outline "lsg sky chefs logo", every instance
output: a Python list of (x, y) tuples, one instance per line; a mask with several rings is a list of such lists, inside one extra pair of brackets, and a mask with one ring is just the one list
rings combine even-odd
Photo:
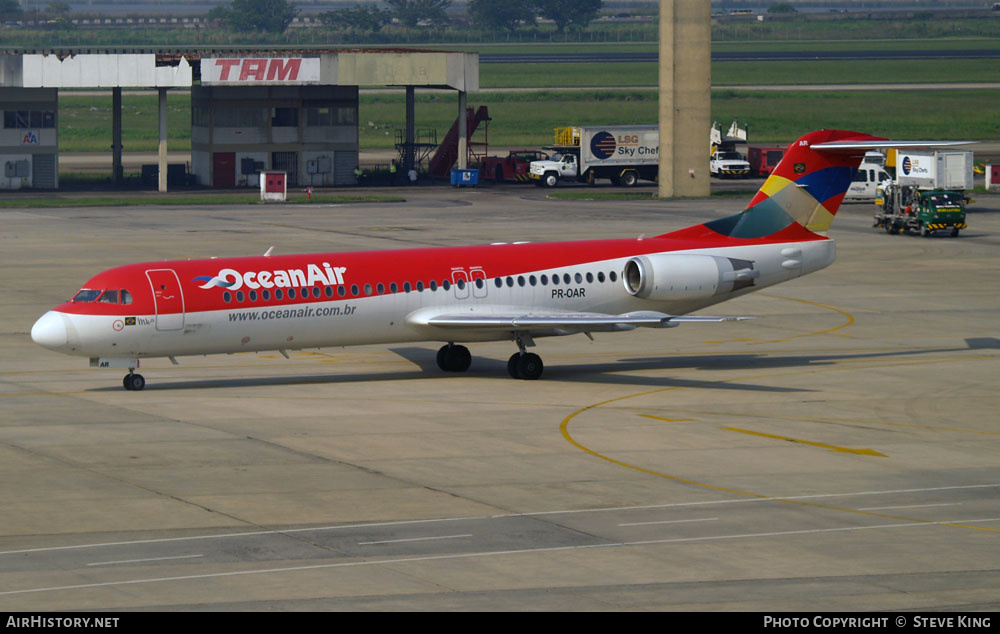
[(652, 147), (643, 143), (639, 134), (623, 134), (616, 136), (606, 131), (602, 131), (592, 137), (590, 143), (590, 149), (593, 156), (599, 160), (605, 160), (616, 156), (620, 158), (641, 157), (656, 157), (658, 153), (658, 147)]
[(922, 177), (931, 177), (931, 170), (926, 163), (927, 159), (923, 159), (924, 163), (920, 157), (903, 156), (900, 163), (902, 168), (903, 174), (907, 176)]

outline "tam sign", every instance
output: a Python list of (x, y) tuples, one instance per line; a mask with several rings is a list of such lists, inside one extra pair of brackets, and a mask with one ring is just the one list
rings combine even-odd
[(290, 85), (318, 83), (320, 79), (320, 58), (298, 58), (209, 58), (201, 60), (202, 83), (206, 85)]

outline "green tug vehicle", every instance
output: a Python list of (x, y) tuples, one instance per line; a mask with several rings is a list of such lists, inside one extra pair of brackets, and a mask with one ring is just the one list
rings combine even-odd
[(911, 186), (900, 188), (889, 188), (888, 192), (880, 188), (875, 202), (881, 208), (876, 212), (874, 226), (883, 228), (887, 233), (894, 234), (910, 230), (925, 237), (937, 231), (949, 231), (952, 237), (958, 236), (961, 229), (966, 228), (966, 204), (970, 201), (962, 191), (940, 189), (922, 190)]
[(894, 178), (881, 182), (876, 192), (876, 208), (873, 227), (883, 229), (888, 233), (914, 232), (926, 237), (938, 232), (948, 231), (952, 237), (957, 237), (962, 229), (966, 229), (966, 207), (971, 201), (965, 192), (973, 188), (972, 152), (936, 151), (929, 154), (901, 153), (897, 155)]

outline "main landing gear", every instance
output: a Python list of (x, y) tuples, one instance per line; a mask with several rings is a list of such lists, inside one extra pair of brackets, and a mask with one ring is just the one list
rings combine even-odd
[(508, 371), (512, 378), (528, 380), (535, 380), (539, 378), (543, 371), (543, 364), (541, 359), (537, 354), (531, 353), (518, 352), (513, 354), (508, 361)]
[(533, 380), (539, 379), (543, 371), (543, 364), (541, 358), (536, 354), (526, 352), (526, 347), (536, 345), (528, 332), (513, 332), (514, 340), (518, 348), (518, 352), (511, 356), (508, 362), (508, 371), (511, 377), (516, 379)]
[[(520, 350), (510, 357), (508, 364), (508, 371), (511, 377), (518, 379), (533, 380), (540, 378), (544, 367), (541, 359), (537, 354), (525, 352), (525, 344), (534, 345), (528, 337), (517, 336), (515, 339)], [(471, 365), (471, 354), (465, 346), (449, 343), (439, 349), (436, 360), (439, 368), (446, 372), (465, 372)]]
[(471, 354), (465, 346), (459, 345), (455, 345), (450, 343), (440, 348), (437, 354), (437, 364), (441, 370), (448, 372), (464, 372), (470, 367), (471, 361)]
[(145, 380), (143, 376), (132, 371), (123, 378), (123, 386), (126, 390), (133, 391), (141, 391), (145, 386)]

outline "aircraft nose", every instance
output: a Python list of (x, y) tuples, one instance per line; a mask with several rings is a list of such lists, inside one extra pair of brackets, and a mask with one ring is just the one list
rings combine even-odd
[(31, 337), (35, 343), (48, 348), (57, 348), (68, 344), (68, 334), (66, 324), (62, 314), (54, 311), (48, 311), (36, 321), (31, 330)]

